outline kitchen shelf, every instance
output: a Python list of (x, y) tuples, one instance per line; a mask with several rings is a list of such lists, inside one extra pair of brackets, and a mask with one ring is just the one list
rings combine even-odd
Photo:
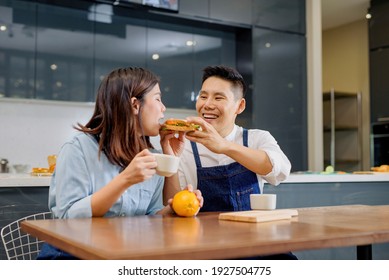
[(335, 170), (350, 172), (357, 171), (362, 169), (362, 132), (361, 103), (361, 92), (340, 92), (332, 89), (328, 92), (323, 92), (323, 122), (324, 166), (332, 165)]
[[(360, 128), (356, 126), (337, 126), (336, 128), (335, 126), (335, 131), (352, 131), (357, 130)], [(324, 132), (328, 132), (331, 131), (331, 127), (329, 126), (324, 126), (323, 130)]]
[[(359, 159), (343, 159), (341, 160), (335, 160), (335, 165), (342, 164), (358, 164), (360, 162)], [(326, 164), (327, 165), (331, 164), (331, 161), (328, 159), (324, 159), (324, 161)]]
[(323, 101), (330, 101), (331, 99), (331, 94), (333, 91), (334, 95), (335, 100), (336, 99), (355, 98), (358, 93), (343, 92), (335, 91), (332, 88), (331, 91), (323, 93)]

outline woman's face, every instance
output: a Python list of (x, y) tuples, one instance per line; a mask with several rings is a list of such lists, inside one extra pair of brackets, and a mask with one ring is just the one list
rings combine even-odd
[(166, 110), (166, 108), (162, 102), (161, 97), (161, 93), (160, 88), (158, 84), (156, 84), (153, 89), (144, 96), (144, 100), (142, 108), (141, 108), (143, 132), (145, 136), (155, 136), (159, 135), (160, 125), (160, 120), (164, 118), (164, 114), (163, 114)]

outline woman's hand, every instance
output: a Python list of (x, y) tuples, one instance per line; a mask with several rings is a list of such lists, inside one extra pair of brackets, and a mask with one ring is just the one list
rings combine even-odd
[(125, 179), (128, 183), (128, 185), (133, 185), (147, 180), (151, 178), (156, 172), (157, 163), (155, 158), (149, 150), (145, 149), (137, 154), (126, 168), (120, 173)]
[[(203, 205), (204, 201), (201, 191), (199, 189), (193, 190), (194, 189), (192, 185), (190, 184), (189, 184), (184, 188), (187, 190), (196, 194), (196, 196), (199, 202), (200, 207), (198, 212), (194, 215), (197, 215)], [(168, 201), (168, 205), (173, 213), (174, 213), (174, 211), (172, 205), (173, 198), (170, 198)]]
[(194, 190), (193, 186), (190, 184), (189, 184), (184, 188), (191, 192), (195, 193), (198, 200), (199, 200), (200, 208), (203, 206), (204, 200), (202, 196), (202, 194), (200, 190), (198, 189)]
[(176, 156), (180, 156), (183, 151), (184, 147), (184, 132), (166, 131), (161, 130), (163, 131), (160, 131), (160, 142), (163, 153)]
[(128, 188), (132, 185), (142, 182), (152, 177), (156, 172), (156, 168), (157, 164), (154, 156), (146, 149), (136, 155), (129, 165), (118, 175), (105, 186), (96, 192), (92, 194), (91, 202), (92, 216), (97, 217), (105, 216), (105, 214), (119, 198), (127, 188)]

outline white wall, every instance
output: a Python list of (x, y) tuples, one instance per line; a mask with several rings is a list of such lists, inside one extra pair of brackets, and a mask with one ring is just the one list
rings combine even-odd
[[(78, 122), (84, 124), (88, 121), (92, 114), (94, 109), (94, 103), (60, 102), (36, 100), (0, 98), (0, 158), (4, 158), (8, 159), (10, 168), (15, 164), (26, 164), (32, 167), (48, 167), (47, 156), (51, 154), (57, 154), (62, 144), (77, 131), (71, 127)], [(180, 118), (197, 114), (194, 110), (168, 109), (165, 113), (165, 118), (175, 117)], [(159, 148), (159, 136), (151, 140), (155, 147)], [(12, 167), (10, 172), (13, 172)]]

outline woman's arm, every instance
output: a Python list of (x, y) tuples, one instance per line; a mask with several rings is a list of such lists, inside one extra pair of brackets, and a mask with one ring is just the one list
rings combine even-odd
[(129, 165), (118, 175), (114, 179), (101, 189), (92, 195), (91, 202), (92, 216), (96, 217), (103, 216), (121, 196), (125, 190), (133, 185), (151, 178), (155, 173), (156, 162), (150, 151), (146, 149), (136, 155)]

